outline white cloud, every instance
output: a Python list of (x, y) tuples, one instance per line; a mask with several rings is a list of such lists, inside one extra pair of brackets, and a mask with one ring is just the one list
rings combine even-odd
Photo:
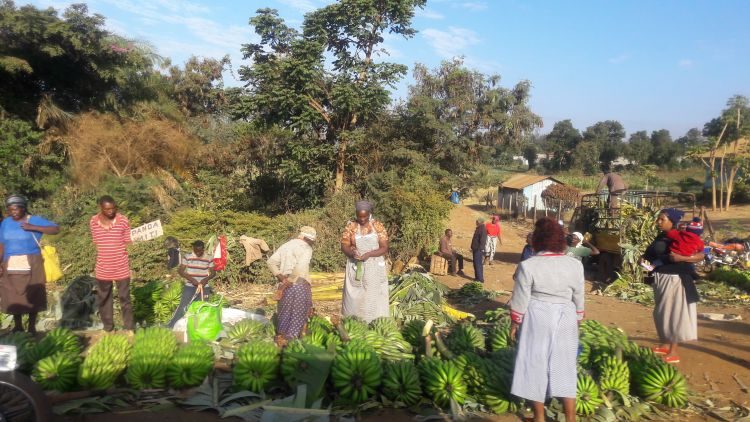
[(691, 68), (694, 64), (694, 62), (690, 59), (682, 59), (678, 61), (678, 66), (682, 68)]
[(484, 10), (488, 8), (488, 4), (485, 2), (477, 1), (479, 2), (471, 1), (469, 2), (463, 2), (458, 5), (458, 7), (464, 8), (471, 11), (479, 11)]
[(452, 58), (461, 55), (467, 47), (477, 44), (481, 41), (478, 35), (475, 31), (469, 29), (457, 27), (449, 27), (447, 31), (430, 28), (424, 29), (421, 33), (439, 56), (446, 58)]
[(293, 8), (300, 11), (304, 12), (308, 12), (314, 10), (318, 7), (313, 0), (276, 0), (280, 3)]
[(627, 53), (624, 53), (617, 56), (608, 59), (609, 64), (619, 64), (623, 63), (631, 58), (631, 55)]
[(435, 20), (440, 20), (445, 19), (443, 15), (437, 12), (427, 9), (417, 9), (415, 14), (418, 17)]

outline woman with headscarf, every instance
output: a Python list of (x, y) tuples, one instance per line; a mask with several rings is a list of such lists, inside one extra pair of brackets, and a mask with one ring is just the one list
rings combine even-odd
[(655, 306), (653, 313), (654, 321), (661, 345), (652, 349), (656, 354), (665, 355), (664, 360), (669, 363), (678, 363), (680, 359), (677, 353), (678, 344), (686, 341), (697, 340), (697, 309), (696, 305), (699, 300), (699, 294), (694, 282), (697, 277), (692, 264), (704, 260), (703, 252), (699, 252), (689, 256), (684, 256), (670, 250), (671, 241), (667, 233), (677, 228), (685, 212), (672, 208), (662, 209), (655, 222), (660, 233), (647, 249), (643, 258), (651, 262), (659, 262), (664, 263), (652, 271)]
[(9, 216), (3, 219), (0, 229), (0, 249), (2, 249), (2, 265), (0, 265), (0, 308), (3, 312), (14, 315), (14, 332), (23, 331), (23, 315), (28, 313), (28, 332), (35, 333), (36, 320), (38, 312), (45, 310), (47, 305), (44, 267), (39, 243), (43, 234), (53, 235), (59, 233), (59, 226), (43, 217), (29, 215), (27, 208), (28, 203), (26, 198), (20, 195), (11, 195), (6, 200), (7, 211)]
[(577, 375), (578, 323), (584, 318), (584, 274), (581, 262), (564, 254), (566, 247), (564, 234), (561, 226), (552, 218), (542, 218), (536, 222), (531, 242), (535, 255), (519, 263), (514, 276), (514, 287), (510, 303), (511, 321), (510, 338), (515, 339), (519, 333), (513, 380), (510, 392), (514, 395), (531, 401), (536, 421), (544, 421), (544, 403), (549, 396), (561, 398), (567, 422), (575, 420)]
[(342, 315), (347, 316), (352, 315), (360, 317), (368, 323), (376, 318), (389, 316), (389, 298), (387, 274), (385, 259), (388, 249), (388, 240), (386, 231), (383, 225), (372, 218), (372, 204), (367, 201), (358, 201), (355, 206), (356, 218), (348, 223), (341, 238), (341, 250), (348, 258), (345, 274), (345, 281), (343, 294)]

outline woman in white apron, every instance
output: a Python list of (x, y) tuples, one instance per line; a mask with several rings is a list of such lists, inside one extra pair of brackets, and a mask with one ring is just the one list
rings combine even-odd
[(341, 250), (348, 257), (345, 275), (345, 282), (343, 294), (342, 314), (346, 316), (353, 315), (361, 318), (368, 323), (376, 318), (389, 316), (389, 297), (386, 262), (385, 257), (388, 251), (388, 242), (386, 230), (381, 223), (371, 218), (372, 206), (368, 201), (358, 201), (355, 208), (356, 212), (356, 220), (348, 222), (341, 240)]

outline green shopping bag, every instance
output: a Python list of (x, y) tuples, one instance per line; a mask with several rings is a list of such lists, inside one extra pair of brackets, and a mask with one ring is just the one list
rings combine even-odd
[(202, 341), (214, 341), (222, 330), (221, 313), (221, 304), (213, 304), (201, 301), (195, 301), (189, 305), (187, 312), (187, 334), (189, 342)]

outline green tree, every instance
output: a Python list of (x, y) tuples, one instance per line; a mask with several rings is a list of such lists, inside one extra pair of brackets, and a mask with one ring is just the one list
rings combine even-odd
[(622, 151), (622, 142), (625, 137), (625, 131), (622, 125), (618, 121), (610, 120), (595, 123), (583, 132), (583, 140), (597, 144), (600, 153), (598, 158), (602, 164), (608, 165), (617, 158)]
[(241, 100), (240, 107), (233, 107), (247, 119), (260, 119), (267, 125), (278, 125), (292, 130), (301, 136), (308, 135), (334, 148), (335, 186), (339, 190), (344, 184), (350, 144), (362, 136), (362, 130), (386, 108), (390, 102), (388, 87), (392, 87), (406, 72), (406, 66), (378, 60), (386, 32), (410, 38), (417, 32), (410, 26), (416, 8), (424, 6), (426, 0), (343, 0), (306, 14), (300, 32), (287, 26), (274, 9), (259, 9), (250, 22), (260, 38), (259, 43), (242, 45), (244, 58), (253, 60), (253, 65), (242, 66), (239, 72), (249, 95)]
[(529, 81), (522, 81), (511, 89), (501, 87), (499, 75), (486, 76), (465, 67), (461, 58), (442, 62), (440, 67), (431, 71), (420, 63), (416, 65), (414, 71), (415, 84), (411, 87), (406, 107), (401, 109), (401, 119), (409, 137), (417, 143), (417, 147), (446, 170), (457, 173), (473, 169), (477, 164), (491, 161), (497, 152), (496, 146), (518, 148), (525, 137), (536, 128), (541, 126), (541, 118), (532, 112), (528, 106), (530, 85)]
[(647, 132), (645, 131), (639, 131), (631, 134), (627, 143), (624, 148), (623, 152), (626, 158), (635, 164), (640, 166), (646, 164), (649, 160), (653, 151), (653, 146)]
[(598, 158), (600, 155), (599, 144), (593, 141), (581, 141), (576, 147), (573, 153), (573, 161), (576, 167), (580, 169), (585, 175), (594, 175), (599, 173), (600, 163)]
[(704, 146), (708, 140), (703, 136), (702, 131), (697, 128), (691, 128), (685, 135), (674, 141), (681, 146), (682, 150), (686, 151), (692, 149)]
[(650, 138), (652, 147), (652, 151), (649, 160), (649, 162), (663, 168), (666, 167), (673, 167), (677, 161), (678, 146), (673, 142), (669, 131), (665, 129), (660, 129), (662, 130), (652, 131)]
[(556, 122), (551, 132), (546, 136), (543, 144), (543, 148), (547, 156), (546, 166), (549, 170), (554, 171), (567, 170), (572, 166), (573, 160), (572, 155), (577, 145), (582, 141), (582, 137), (578, 129), (576, 129), (573, 125), (570, 119)]
[(528, 168), (531, 169), (535, 167), (537, 158), (538, 150), (536, 144), (530, 143), (524, 147), (523, 152), (523, 156), (528, 162)]
[(230, 64), (229, 57), (225, 55), (222, 59), (202, 58), (191, 56), (182, 68), (175, 66), (170, 66), (168, 79), (171, 84), (171, 95), (185, 114), (189, 116), (202, 115), (214, 115), (222, 111), (226, 101), (223, 85), (223, 78), (222, 74), (226, 66)]
[(157, 57), (147, 48), (112, 34), (104, 29), (104, 17), (98, 14), (90, 15), (86, 4), (75, 4), (66, 9), (60, 18), (53, 8), (41, 10), (31, 6), (16, 7), (12, 0), (0, 0), (0, 109), (27, 120), (36, 118), (38, 126), (45, 127), (50, 122), (48, 116), (62, 115), (58, 108), (70, 112), (84, 111), (93, 107), (114, 109), (129, 102), (155, 95), (148, 82)]

